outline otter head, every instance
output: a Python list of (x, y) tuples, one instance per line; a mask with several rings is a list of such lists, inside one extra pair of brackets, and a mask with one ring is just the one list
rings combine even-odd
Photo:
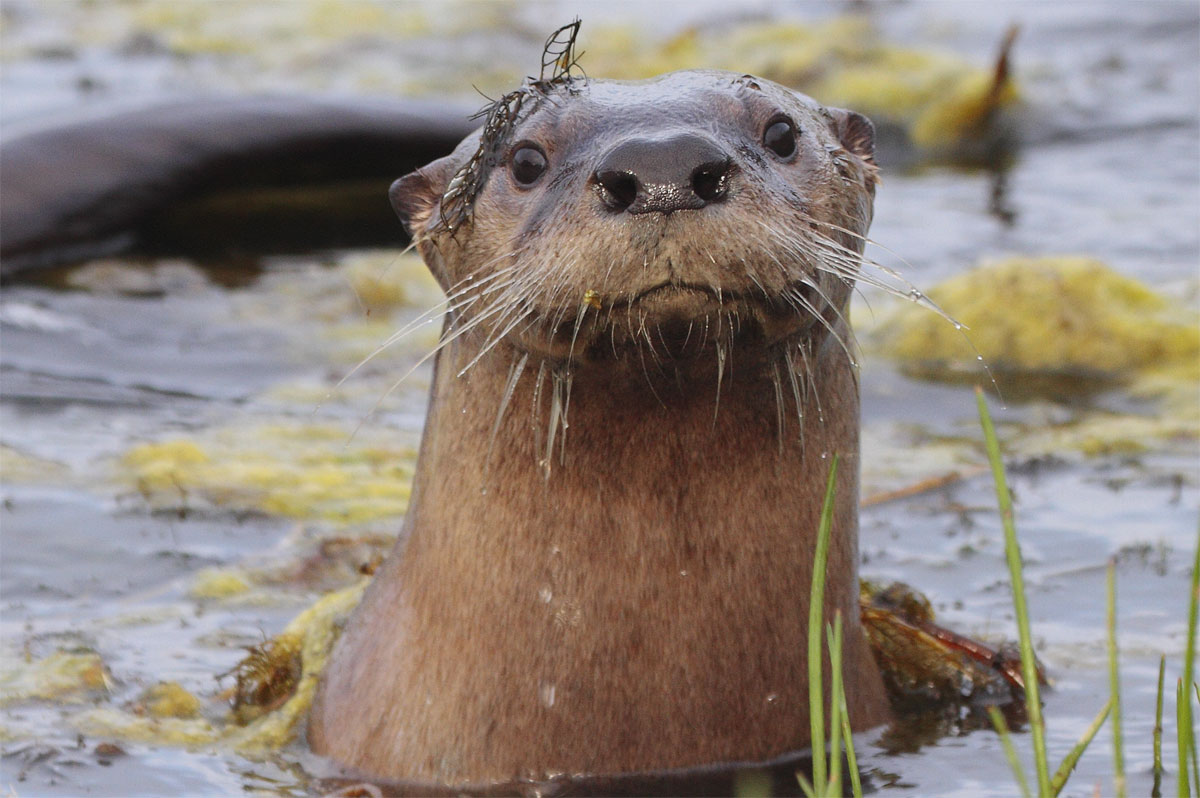
[[(473, 133), (451, 154), (395, 182), (391, 200), (464, 325), (475, 320), (493, 343), (503, 340), (545, 360), (581, 362), (620, 357), (634, 347), (660, 358), (684, 362), (707, 350), (746, 342), (767, 348), (798, 336), (836, 333), (855, 276), (871, 216), (876, 173), (871, 122), (856, 112), (823, 107), (808, 97), (762, 79), (717, 71), (688, 71), (639, 82), (571, 79), (531, 95), (503, 136)], [(466, 212), (462, 208), (465, 181), (471, 181)]]

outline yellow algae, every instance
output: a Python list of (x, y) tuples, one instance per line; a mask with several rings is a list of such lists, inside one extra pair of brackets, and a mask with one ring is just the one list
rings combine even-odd
[(993, 75), (983, 72), (969, 72), (956, 75), (940, 87), (936, 97), (927, 102), (912, 123), (910, 134), (913, 143), (922, 149), (933, 150), (979, 136), (985, 130), (997, 108), (1013, 105), (1020, 99), (1016, 85), (1009, 81), (998, 87), (994, 87)]
[(345, 38), (358, 37), (368, 34), (380, 36), (409, 38), (430, 33), (431, 27), (428, 19), (419, 6), (404, 4), (379, 4), (359, 2), (348, 3), (343, 0), (317, 0), (309, 3), (302, 33), (317, 33), (326, 38)]
[(375, 252), (346, 256), (337, 269), (366, 312), (373, 314), (391, 310), (397, 307), (426, 306), (435, 304), (441, 297), (440, 288), (419, 256), (412, 252), (402, 255)]
[(37, 457), (26, 453), (5, 444), (0, 444), (0, 478), (9, 483), (20, 482), (30, 483), (43, 482), (50, 480), (59, 481), (69, 472), (67, 466), (61, 463)]
[(201, 701), (177, 682), (161, 682), (146, 689), (137, 700), (135, 707), (151, 718), (167, 718), (190, 719), (198, 717), (201, 709)]
[(993, 370), (1100, 376), (1118, 378), (1149, 371), (1195, 381), (1200, 375), (1200, 317), (1163, 297), (1136, 280), (1121, 275), (1096, 259), (1078, 256), (1014, 258), (989, 263), (945, 282), (927, 292), (947, 313), (968, 327), (969, 344), (954, 326), (920, 306), (904, 306), (870, 336), (886, 354), (929, 375), (952, 377), (961, 373), (978, 373), (979, 367), (972, 344)]
[(1040, 427), (1010, 436), (1009, 451), (1030, 455), (1073, 450), (1087, 456), (1136, 454), (1148, 451), (1152, 446), (1160, 450), (1164, 442), (1176, 441), (1194, 452), (1195, 442), (1200, 436), (1200, 415), (1194, 403), (1189, 412), (1156, 414), (1152, 416), (1141, 416), (1106, 413), (1094, 413), (1072, 423)]
[(161, 36), (175, 52), (183, 54), (255, 54), (274, 43), (296, 42), (334, 43), (366, 37), (408, 38), (429, 32), (427, 17), (419, 7), (359, 2), (349, 3), (326, 0), (294, 0), (288, 4), (288, 13), (280, 13), (254, 0), (225, 0), (220, 3), (181, 3), (162, 0), (143, 0), (127, 4), (129, 24)]
[(6, 656), (0, 674), (0, 705), (26, 700), (43, 700), (67, 703), (85, 700), (89, 693), (108, 690), (110, 682), (107, 670), (99, 654), (92, 652), (80, 652), (58, 651), (45, 658), (29, 663), (18, 662)]
[[(84, 734), (161, 745), (200, 746), (224, 743), (245, 754), (265, 753), (284, 747), (295, 737), (311, 705), (318, 680), (346, 617), (359, 603), (370, 578), (361, 578), (355, 585), (326, 595), (296, 616), (279, 635), (257, 649), (260, 661), (238, 665), (248, 673), (263, 676), (264, 668), (273, 669), (269, 684), (239, 679), (239, 703), (226, 724), (215, 724), (197, 716), (200, 701), (178, 685), (158, 685), (142, 695), (155, 697), (162, 712), (154, 712), (145, 701), (135, 705), (133, 712), (105, 706), (73, 715), (70, 723)], [(259, 712), (250, 711), (257, 700)]]
[(174, 440), (156, 444), (143, 444), (130, 451), (119, 463), (128, 479), (153, 508), (176, 509), (201, 503), (238, 510), (252, 510), (303, 520), (320, 520), (343, 526), (397, 518), (407, 509), (416, 451), (412, 446), (379, 439), (396, 433), (375, 431), (352, 440), (352, 426), (295, 423), (223, 428), (195, 441)]
[(224, 599), (242, 595), (249, 591), (251, 586), (243, 575), (236, 571), (217, 568), (209, 568), (201, 570), (194, 575), (188, 593), (191, 598), (201, 600)]
[(312, 702), (319, 677), (325, 666), (330, 652), (345, 619), (360, 601), (369, 579), (364, 578), (353, 586), (327, 595), (293, 619), (276, 639), (303, 640), (300, 650), (301, 672), (290, 698), (277, 709), (268, 713), (242, 728), (234, 728), (228, 731), (227, 738), (237, 750), (248, 753), (275, 750), (285, 745), (293, 739)]
[(199, 718), (151, 717), (129, 713), (113, 707), (99, 707), (75, 715), (69, 721), (80, 732), (89, 736), (160, 745), (197, 746), (211, 745), (219, 740), (219, 732), (209, 721)]

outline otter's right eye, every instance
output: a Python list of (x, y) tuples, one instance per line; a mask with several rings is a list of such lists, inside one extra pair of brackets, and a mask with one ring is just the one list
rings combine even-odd
[(793, 122), (786, 117), (777, 117), (765, 130), (763, 136), (763, 144), (779, 157), (785, 159), (789, 158), (796, 150), (796, 130)]
[(514, 151), (510, 160), (510, 170), (515, 180), (522, 185), (531, 185), (539, 179), (547, 168), (547, 160), (545, 155), (537, 148), (530, 146), (521, 146)]

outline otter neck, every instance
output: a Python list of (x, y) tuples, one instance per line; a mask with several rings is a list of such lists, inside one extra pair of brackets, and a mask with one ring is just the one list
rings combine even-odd
[[(418, 474), (402, 540), (379, 574), (337, 652), (347, 676), (327, 682), (323, 704), (359, 714), (350, 737), (316, 741), (337, 758), (377, 766), (383, 776), (419, 782), (471, 784), (565, 773), (622, 773), (773, 758), (808, 745), (806, 664), (807, 602), (818, 519), (831, 457), (841, 457), (825, 605), (829, 619), (839, 610), (847, 623), (844, 668), (852, 722), (861, 729), (883, 720), (887, 708), (877, 672), (858, 625), (856, 559), (858, 383), (843, 351), (827, 346), (807, 365), (815, 371), (805, 404), (802, 442), (786, 376), (784, 437), (780, 446), (775, 383), (769, 372), (737, 359), (727, 369), (718, 410), (715, 379), (703, 385), (648, 379), (641, 368), (578, 368), (572, 378), (565, 440), (554, 443), (550, 476), (545, 471), (549, 378), (532, 365), (513, 383), (512, 365), (521, 355), (499, 349), (458, 376), (477, 350), (462, 338), (439, 357)], [(499, 407), (506, 393), (511, 397), (497, 427)]]

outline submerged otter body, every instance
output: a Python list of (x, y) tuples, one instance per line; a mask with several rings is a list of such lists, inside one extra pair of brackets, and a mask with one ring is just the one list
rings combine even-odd
[(858, 622), (857, 541), (858, 389), (845, 312), (870, 218), (875, 178), (870, 122), (761, 79), (723, 72), (681, 72), (637, 84), (573, 79), (546, 88), (501, 138), (476, 133), (449, 156), (396, 182), (392, 199), (451, 301), (410, 506), (402, 535), (337, 644), (314, 705), (308, 732), (313, 748), (369, 778), (450, 788), (549, 779), (561, 774), (621, 774), (774, 759), (810, 744), (806, 658), (809, 584), (822, 499), (831, 460), (841, 457), (825, 607), (846, 622), (845, 684), (852, 727), (865, 729), (885, 720), (888, 701)]

